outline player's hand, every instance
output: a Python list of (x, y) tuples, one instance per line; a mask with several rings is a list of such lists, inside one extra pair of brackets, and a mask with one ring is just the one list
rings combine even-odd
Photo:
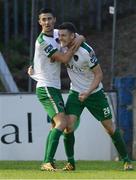
[(34, 74), (34, 71), (32, 66), (31, 65), (28, 69), (28, 71), (27, 71), (30, 76)]
[(86, 41), (85, 40), (84, 36), (80, 35), (75, 34), (77, 35), (76, 36), (72, 42), (71, 45), (71, 46), (75, 47), (74, 48), (76, 52), (80, 46), (82, 43), (82, 42)]
[(80, 93), (79, 96), (79, 100), (82, 102), (86, 100), (88, 98), (89, 94), (88, 92), (82, 92), (84, 93)]

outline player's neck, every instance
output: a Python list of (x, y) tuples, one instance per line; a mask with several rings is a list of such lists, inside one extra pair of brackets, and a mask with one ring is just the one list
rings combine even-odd
[(46, 36), (53, 37), (53, 30), (47, 32), (47, 31), (42, 30), (42, 34), (43, 32)]

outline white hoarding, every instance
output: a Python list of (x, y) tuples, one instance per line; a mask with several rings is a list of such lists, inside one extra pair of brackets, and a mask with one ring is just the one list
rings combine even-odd
[[(49, 131), (50, 125), (47, 121), (47, 114), (44, 110), (42, 106), (37, 99), (36, 95), (32, 94), (8, 94), (2, 95), (1, 93), (0, 98), (0, 140), (1, 138), (0, 145), (0, 160), (43, 160), (44, 154), (45, 145), (45, 141)], [(109, 160), (113, 158), (116, 154), (110, 138), (109, 138), (104, 129), (98, 121), (85, 109), (81, 117), (81, 122), (79, 127), (75, 133), (76, 140), (75, 147), (75, 156), (76, 160)], [(58, 160), (65, 160), (66, 158), (63, 142), (63, 136), (62, 136), (59, 144), (55, 158)], [(114, 93), (112, 95), (114, 101), (117, 99)], [(67, 94), (63, 94), (64, 99), (66, 102)], [(116, 101), (113, 103), (116, 104)]]

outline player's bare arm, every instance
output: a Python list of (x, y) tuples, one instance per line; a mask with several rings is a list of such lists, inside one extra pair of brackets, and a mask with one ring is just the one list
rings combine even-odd
[(81, 45), (84, 41), (85, 43), (85, 37), (82, 35), (80, 35), (76, 33), (76, 36), (72, 42), (71, 45), (74, 45), (77, 50), (78, 50), (78, 49)]
[(62, 53), (57, 51), (57, 52), (52, 55), (51, 59), (57, 61), (64, 63), (68, 63), (72, 57), (78, 49), (82, 43), (82, 42), (86, 41), (85, 40), (84, 36), (76, 34), (76, 36), (73, 40), (70, 47), (67, 51), (66, 53)]
[(97, 64), (92, 70), (92, 71), (94, 74), (94, 79), (89, 89), (87, 90), (89, 91), (84, 92), (79, 94), (79, 100), (83, 102), (98, 86), (101, 81), (102, 81), (103, 75), (101, 68), (99, 64)]
[(58, 51), (55, 52), (51, 57), (52, 60), (58, 61), (64, 63), (65, 63), (69, 62), (72, 57), (77, 50), (76, 46), (74, 45), (72, 45), (68, 50), (66, 53), (62, 53)]

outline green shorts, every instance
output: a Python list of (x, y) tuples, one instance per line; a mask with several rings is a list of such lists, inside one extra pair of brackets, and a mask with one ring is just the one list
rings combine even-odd
[(66, 104), (65, 109), (66, 107), (66, 114), (71, 114), (75, 115), (79, 118), (84, 108), (86, 107), (89, 111), (98, 121), (102, 121), (107, 119), (111, 119), (112, 118), (111, 109), (110, 109), (108, 101), (104, 93), (103, 89), (99, 91), (90, 95), (84, 102), (79, 101), (78, 97), (80, 93), (70, 90), (68, 98)]
[(64, 107), (64, 103), (60, 90), (55, 88), (49, 87), (38, 87), (40, 88), (36, 88), (36, 93), (40, 102), (41, 102), (44, 107), (45, 110), (51, 119), (53, 119), (53, 117), (57, 114), (61, 112), (65, 112)]

